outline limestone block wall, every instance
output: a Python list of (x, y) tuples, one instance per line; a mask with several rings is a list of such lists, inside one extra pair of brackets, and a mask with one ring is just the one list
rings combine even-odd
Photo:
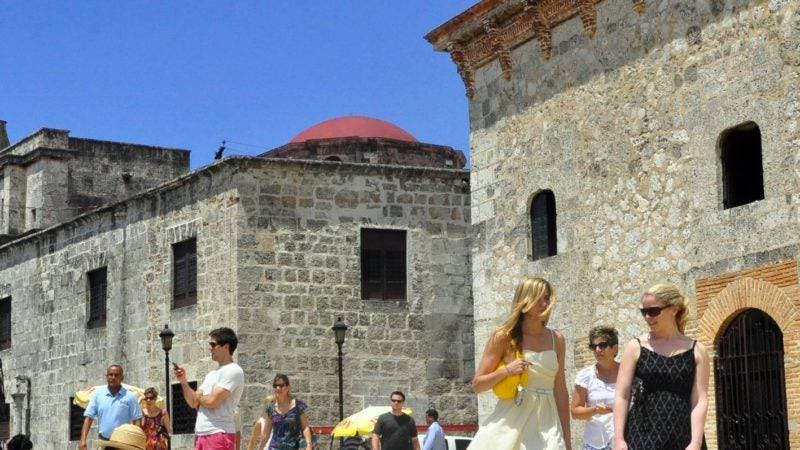
[[(404, 391), (418, 423), (424, 423), (424, 411), (432, 405), (440, 411), (442, 423), (473, 424), (477, 421), (475, 400), (468, 385), (473, 372), (471, 280), (469, 274), (469, 196), (468, 175), (465, 171), (272, 159), (256, 161), (238, 173), (243, 215), (239, 240), (239, 324), (244, 342), (240, 360), (249, 378), (241, 409), (245, 422), (252, 421), (263, 408), (262, 398), (271, 392), (271, 380), (277, 372), (290, 376), (294, 392), (309, 401), (313, 425), (330, 425), (338, 421), (337, 351), (331, 327), (338, 316), (350, 326), (344, 348), (345, 416), (370, 405), (387, 405), (389, 392), (398, 389)], [(398, 302), (361, 300), (360, 279), (360, 230), (365, 227), (407, 230), (407, 300)]]
[[(475, 71), (475, 94), (470, 103), (472, 170), (473, 265), (476, 341), (479, 348), (507, 311), (517, 278), (524, 274), (541, 275), (553, 281), (559, 293), (552, 324), (583, 347), (588, 329), (598, 323), (617, 325), (625, 341), (645, 329), (636, 307), (641, 292), (651, 283), (662, 280), (677, 282), (689, 295), (694, 293), (694, 280), (686, 277), (693, 268), (798, 243), (798, 175), (798, 63), (796, 50), (800, 37), (800, 9), (795, 1), (646, 2), (645, 12), (636, 13), (628, 0), (609, 0), (597, 3), (597, 34), (586, 38), (580, 18), (574, 18), (552, 29), (552, 58), (543, 60), (537, 41), (529, 41), (511, 51), (512, 77), (504, 80), (498, 60)], [(765, 199), (733, 209), (723, 209), (718, 139), (724, 130), (747, 121), (757, 122), (762, 134)], [(529, 208), (533, 194), (547, 188), (556, 195), (558, 256), (531, 261)], [(569, 349), (579, 361), (586, 361), (581, 350)], [(568, 357), (569, 377), (578, 369)], [(492, 405), (488, 398), (481, 404), (484, 414)]]
[[(148, 195), (139, 196), (18, 242), (0, 247), (0, 298), (12, 297), (12, 347), (0, 352), (6, 378), (6, 392), (15, 392), (14, 377), (22, 374), (33, 379), (31, 426), (35, 448), (50, 449), (75, 448), (76, 442), (68, 443), (69, 398), (77, 389), (90, 385), (104, 384), (105, 367), (110, 363), (124, 365), (126, 382), (139, 386), (155, 386), (163, 393), (164, 364), (158, 333), (166, 322), (177, 333), (171, 358), (186, 367), (191, 380), (201, 378), (213, 365), (208, 356), (206, 333), (214, 327), (226, 325), (236, 328), (236, 318), (231, 305), (236, 305), (236, 254), (238, 198), (229, 176), (212, 177), (217, 169), (211, 168), (202, 176), (195, 174), (179, 183), (166, 186)], [(198, 243), (198, 305), (172, 311), (171, 244), (194, 236)], [(104, 266), (108, 267), (107, 320), (105, 328), (87, 329), (88, 287), (86, 272)], [(191, 448), (191, 437), (176, 437), (174, 448)], [(12, 407), (12, 430), (17, 429), (16, 414)]]

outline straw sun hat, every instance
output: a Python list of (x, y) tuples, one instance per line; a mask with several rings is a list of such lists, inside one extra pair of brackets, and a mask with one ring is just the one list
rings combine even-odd
[(101, 441), (97, 442), (98, 448), (108, 448), (126, 450), (146, 450), (146, 436), (140, 427), (130, 424), (123, 424), (113, 430), (109, 441)]

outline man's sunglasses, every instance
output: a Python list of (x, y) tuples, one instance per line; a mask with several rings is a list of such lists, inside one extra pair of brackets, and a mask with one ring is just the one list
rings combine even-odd
[(391, 399), (391, 402), (394, 403), (402, 403), (405, 401), (401, 399)]
[(604, 350), (612, 346), (613, 345), (608, 342), (598, 342), (600, 343), (593, 344), (593, 343), (588, 345), (589, 348), (593, 351), (599, 348), (600, 350)]
[(643, 317), (649, 316), (652, 317), (656, 317), (660, 315), (662, 311), (663, 310), (670, 307), (672, 305), (665, 305), (667, 306), (641, 308), (639, 309)]

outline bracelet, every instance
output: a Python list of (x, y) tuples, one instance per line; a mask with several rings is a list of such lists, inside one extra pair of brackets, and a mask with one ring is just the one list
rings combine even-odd
[(505, 366), (505, 369), (506, 375), (510, 375), (511, 373), (508, 367), (509, 366)]

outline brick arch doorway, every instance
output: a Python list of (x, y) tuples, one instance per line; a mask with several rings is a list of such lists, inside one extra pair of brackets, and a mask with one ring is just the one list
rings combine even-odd
[(719, 334), (715, 343), (714, 373), (716, 382), (717, 430), (719, 448), (732, 449), (789, 449), (784, 363), (783, 334), (776, 322), (761, 309), (751, 308), (738, 313)]

